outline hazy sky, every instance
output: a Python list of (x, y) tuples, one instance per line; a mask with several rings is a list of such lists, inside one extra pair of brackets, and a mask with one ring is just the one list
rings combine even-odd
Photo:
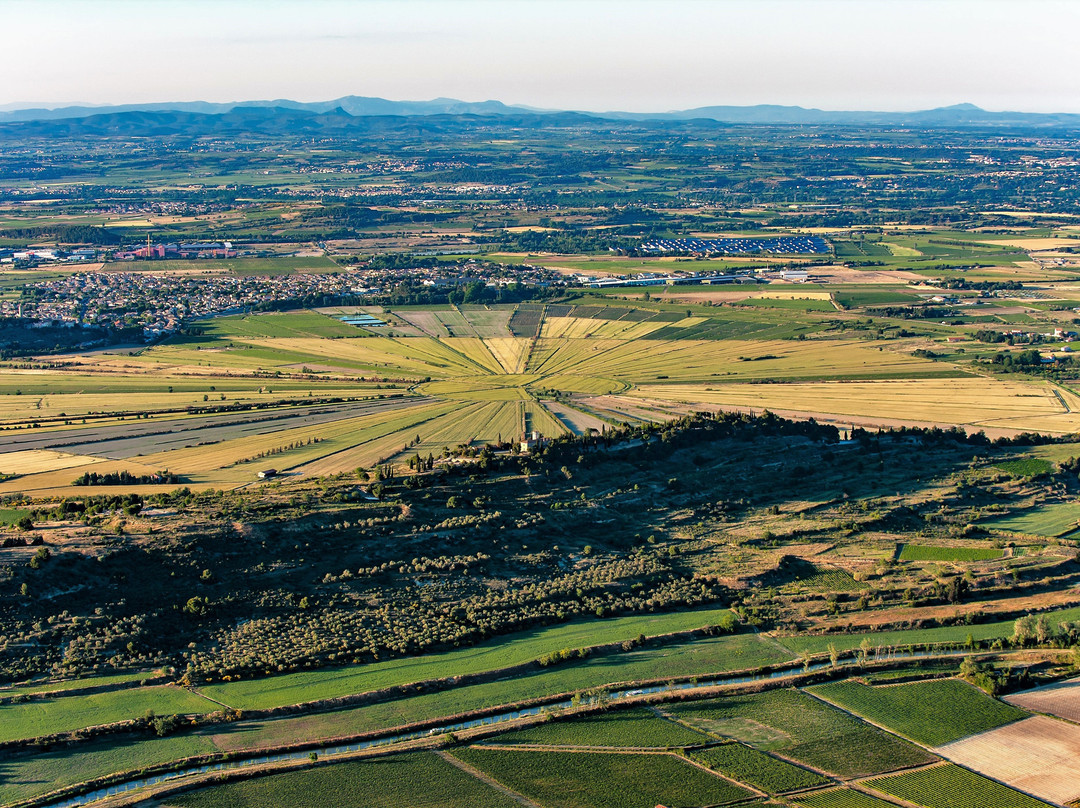
[(191, 100), (225, 101), (278, 98), (325, 100), (351, 94), (413, 100), (445, 97), (591, 110), (663, 111), (715, 104), (793, 104), (831, 109), (911, 110), (969, 101), (992, 110), (1080, 112), (1080, 51), (1072, 40), (1080, 27), (1080, 0), (541, 0), (0, 0), (0, 104), (124, 103)]

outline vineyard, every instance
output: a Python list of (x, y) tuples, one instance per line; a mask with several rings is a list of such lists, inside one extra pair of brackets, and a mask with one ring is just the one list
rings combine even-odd
[(990, 697), (968, 684), (955, 678), (954, 679), (872, 687), (851, 680), (810, 687), (810, 692), (867, 719), (924, 745), (934, 747), (1027, 717), (1027, 713)]
[(730, 743), (689, 752), (688, 756), (693, 760), (732, 779), (748, 784), (770, 794), (776, 794), (828, 784), (831, 780), (817, 773), (794, 765), (738, 743)]
[(1048, 804), (955, 765), (945, 764), (866, 781), (865, 785), (875, 790), (925, 808), (1041, 808), (1045, 808)]
[(863, 776), (892, 770), (901, 766), (928, 762), (934, 758), (924, 751), (878, 729), (870, 726), (799, 691), (785, 689), (744, 696), (735, 696), (707, 701), (672, 705), (664, 709), (673, 717), (703, 731), (732, 738), (764, 751), (773, 751), (808, 767), (826, 771), (842, 777)]
[(906, 543), (901, 545), (897, 560), (918, 562), (925, 561), (968, 562), (995, 560), (1003, 557), (1004, 551), (996, 548), (978, 547), (952, 547), (912, 544)]
[(842, 788), (815, 792), (800, 796), (795, 801), (797, 805), (806, 808), (894, 808), (895, 804), (850, 788)]
[(682, 806), (715, 806), (751, 797), (751, 791), (710, 774), (673, 755), (631, 755), (615, 753), (535, 752), (506, 751), (467, 747), (453, 750), (453, 755), (491, 777), (503, 785), (548, 808), (638, 808), (660, 804)]
[(315, 808), (319, 806), (361, 805), (365, 808), (400, 808), (404, 806), (445, 806), (449, 808), (520, 808), (517, 801), (432, 753), (416, 753), (389, 758), (344, 763), (331, 767), (254, 779), (169, 798), (168, 804), (180, 808), (260, 808), (286, 805)]

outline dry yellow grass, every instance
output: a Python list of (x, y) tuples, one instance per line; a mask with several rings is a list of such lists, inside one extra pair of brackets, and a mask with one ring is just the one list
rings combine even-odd
[[(0, 484), (0, 494), (15, 493), (24, 493), (34, 496), (69, 496), (74, 493), (87, 494), (117, 493), (119, 491), (149, 493), (172, 489), (176, 485), (160, 486), (136, 486), (120, 489), (110, 486), (97, 486), (73, 488), (71, 483), (85, 472), (87, 465), (47, 470), (27, 474)], [(94, 471), (100, 473), (120, 472), (125, 470), (137, 475), (157, 473), (162, 467), (150, 467), (136, 460), (110, 460), (102, 459), (92, 464)]]
[(1042, 428), (1052, 432), (1065, 433), (1080, 430), (1080, 412), (1068, 412), (1048, 385), (1028, 384), (980, 378), (929, 379), (791, 383), (787, 384), (643, 385), (632, 393), (641, 397), (686, 402), (902, 421), (1025, 429)]
[(500, 338), (489, 338), (484, 341), (491, 353), (498, 361), (504, 372), (510, 374), (523, 374), (525, 369), (525, 362), (531, 340), (525, 338), (504, 337)]
[(15, 452), (0, 454), (0, 473), (25, 475), (49, 471), (56, 471), (71, 468), (79, 467), (102, 462), (102, 458), (83, 455), (78, 455), (49, 450), (23, 450)]
[(819, 292), (811, 291), (780, 289), (769, 289), (758, 293), (748, 296), (752, 298), (763, 299), (784, 299), (807, 300), (831, 300), (831, 293), (824, 291)]

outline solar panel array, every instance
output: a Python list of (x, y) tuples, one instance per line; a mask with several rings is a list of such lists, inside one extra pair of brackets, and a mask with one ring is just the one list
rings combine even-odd
[(796, 254), (822, 254), (830, 252), (830, 246), (826, 240), (818, 236), (786, 235), (785, 236), (705, 239), (694, 238), (676, 239), (656, 239), (644, 242), (639, 248), (642, 253), (665, 254), (724, 254), (733, 255), (753, 253)]

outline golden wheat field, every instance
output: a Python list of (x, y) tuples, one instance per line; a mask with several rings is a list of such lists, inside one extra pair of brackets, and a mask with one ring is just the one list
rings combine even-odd
[[(169, 340), (140, 351), (86, 355), (54, 368), (0, 367), (0, 473), (19, 476), (0, 484), (0, 491), (60, 492), (91, 463), (98, 470), (148, 474), (167, 469), (195, 487), (257, 485), (257, 473), (270, 468), (296, 476), (342, 473), (462, 446), (511, 441), (532, 429), (553, 436), (674, 418), (697, 407), (773, 409), (786, 414), (860, 418), (860, 423), (929, 423), (995, 430), (1001, 434), (1035, 429), (1058, 433), (1080, 430), (1080, 398), (1061, 386), (974, 376), (964, 366), (911, 355), (911, 347), (831, 336), (825, 339), (739, 337), (740, 329), (777, 334), (776, 313), (646, 310), (622, 303), (616, 306), (478, 307), (397, 310), (380, 316), (411, 323), (413, 336), (371, 334), (314, 311), (215, 318), (201, 337)], [(821, 296), (822, 292), (799, 290), (761, 290), (777, 297)]]

